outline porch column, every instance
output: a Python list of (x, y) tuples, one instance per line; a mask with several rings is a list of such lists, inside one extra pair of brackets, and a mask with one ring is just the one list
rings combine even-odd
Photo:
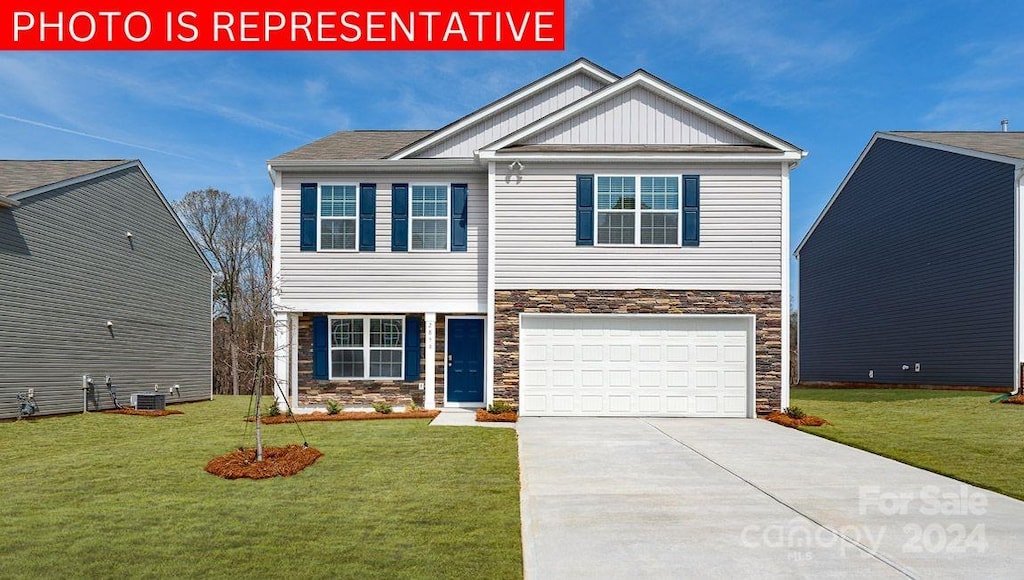
[(288, 350), (290, 354), (290, 375), (286, 391), (289, 395), (291, 399), (291, 404), (294, 409), (299, 406), (298, 394), (298, 332), (299, 315), (292, 312), (289, 316), (289, 326), (290, 342)]
[(425, 339), (424, 359), (425, 369), (424, 394), (424, 409), (432, 409), (436, 408), (435, 393), (436, 372), (435, 374), (436, 360), (436, 313), (431, 312), (424, 313)]
[(284, 312), (274, 312), (273, 319), (274, 345), (274, 354), (273, 358), (275, 383), (273, 395), (279, 406), (283, 408), (286, 404), (285, 398), (288, 391), (288, 384), (286, 380), (289, 375), (289, 368), (291, 345), (289, 334), (288, 314)]

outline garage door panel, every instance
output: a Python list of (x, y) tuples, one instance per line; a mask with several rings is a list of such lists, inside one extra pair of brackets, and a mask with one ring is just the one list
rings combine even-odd
[(749, 391), (749, 352), (748, 319), (734, 317), (628, 316), (591, 316), (585, 315), (525, 316), (521, 320), (521, 412), (525, 415), (649, 415), (672, 416), (747, 416)]

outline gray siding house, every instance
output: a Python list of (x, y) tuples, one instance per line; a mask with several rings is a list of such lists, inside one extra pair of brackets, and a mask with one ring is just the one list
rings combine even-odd
[[(128, 404), (132, 392), (153, 392), (156, 384), (170, 403), (211, 398), (211, 269), (140, 162), (120, 160), (95, 161), (0, 161), (0, 297), (4, 305), (4, 324), (0, 325), (0, 420), (19, 416), (18, 394), (32, 389), (39, 415), (111, 409), (114, 405), (104, 381), (109, 375), (123, 404)], [(83, 375), (91, 375), (95, 388), (83, 394)]]
[(829, 383), (934, 386), (995, 387), (1009, 389), (1020, 383), (1021, 339), (1021, 210), (1014, 201), (1020, 199), (1024, 166), (1024, 132), (888, 132), (875, 135), (798, 248), (800, 301), (799, 332), (799, 379), (802, 384)]

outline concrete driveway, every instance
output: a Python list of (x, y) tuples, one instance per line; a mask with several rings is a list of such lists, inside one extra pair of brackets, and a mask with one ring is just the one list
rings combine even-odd
[(1024, 572), (1024, 503), (884, 458), (760, 420), (581, 418), (520, 418), (519, 426), (525, 571), (528, 579), (577, 578), (736, 578), (740, 577), (1021, 578)]

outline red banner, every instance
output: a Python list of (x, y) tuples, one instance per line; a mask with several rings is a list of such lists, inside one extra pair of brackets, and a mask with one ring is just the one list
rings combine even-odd
[(564, 0), (390, 0), (216, 0), (193, 4), (180, 0), (12, 0), (2, 10), (0, 50), (564, 50)]

